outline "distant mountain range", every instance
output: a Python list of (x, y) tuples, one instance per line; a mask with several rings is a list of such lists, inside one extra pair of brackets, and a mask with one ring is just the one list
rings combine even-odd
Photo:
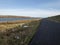
[(0, 15), (0, 18), (30, 18), (41, 19), (41, 17), (36, 17), (24, 16), (4, 16)]
[(1, 16), (0, 14), (0, 18), (31, 18), (33, 17), (25, 16)]

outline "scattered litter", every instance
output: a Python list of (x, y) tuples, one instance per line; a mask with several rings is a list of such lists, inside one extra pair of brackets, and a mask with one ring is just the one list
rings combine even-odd
[(26, 28), (30, 26), (28, 26), (24, 25), (26, 26), (22, 26)]
[(19, 36), (15, 36), (16, 39), (20, 39), (20, 37)]

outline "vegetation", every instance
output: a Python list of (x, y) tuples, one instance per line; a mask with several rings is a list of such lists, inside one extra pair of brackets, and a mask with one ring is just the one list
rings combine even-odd
[(48, 19), (55, 21), (60, 22), (60, 15), (56, 16), (48, 17)]
[(19, 25), (20, 25), (31, 22), (31, 21), (35, 21), (33, 20), (16, 20), (18, 21), (14, 21), (4, 22), (0, 22), (0, 31), (8, 29), (13, 28)]
[[(12, 24), (14, 23), (9, 24), (11, 23), (6, 23), (0, 24), (1, 25), (5, 26), (4, 25), (9, 29), (4, 30), (4, 32), (1, 32), (0, 30), (0, 45), (28, 45), (28, 44), (30, 40), (33, 36), (37, 30), (38, 26), (39, 26), (40, 20), (29, 20), (31, 21), (24, 22), (24, 24), (22, 25), (19, 24), (23, 24), (19, 22), (20, 23), (16, 23)], [(9, 27), (12, 26), (14, 28), (8, 28)], [(23, 27), (26, 26), (28, 27)], [(5, 29), (4, 26), (3, 28)]]

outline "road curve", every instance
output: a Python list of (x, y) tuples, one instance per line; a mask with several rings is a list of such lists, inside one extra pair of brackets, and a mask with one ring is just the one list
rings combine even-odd
[(40, 26), (38, 30), (32, 40), (30, 44), (28, 45), (60, 45), (60, 23), (57, 23), (53, 21), (48, 21), (50, 20), (43, 19), (41, 22)]

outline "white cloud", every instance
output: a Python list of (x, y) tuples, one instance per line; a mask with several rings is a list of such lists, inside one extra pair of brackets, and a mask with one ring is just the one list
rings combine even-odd
[(39, 17), (44, 17), (53, 16), (59, 14), (60, 14), (60, 10), (50, 10), (38, 9), (0, 9), (0, 15), (13, 15), (22, 16), (26, 16)]
[[(43, 8), (49, 8), (46, 10), (46, 9), (0, 9), (0, 15), (17, 15), (17, 16), (48, 17), (48, 16), (54, 16), (54, 15), (57, 15), (60, 14), (60, 10), (58, 10), (54, 8), (59, 8), (60, 6), (59, 4), (60, 4), (60, 0), (54, 0), (54, 1), (48, 3), (48, 2), (47, 3), (43, 3), (43, 4), (38, 4), (38, 6)], [(49, 9), (49, 10), (48, 10)]]

